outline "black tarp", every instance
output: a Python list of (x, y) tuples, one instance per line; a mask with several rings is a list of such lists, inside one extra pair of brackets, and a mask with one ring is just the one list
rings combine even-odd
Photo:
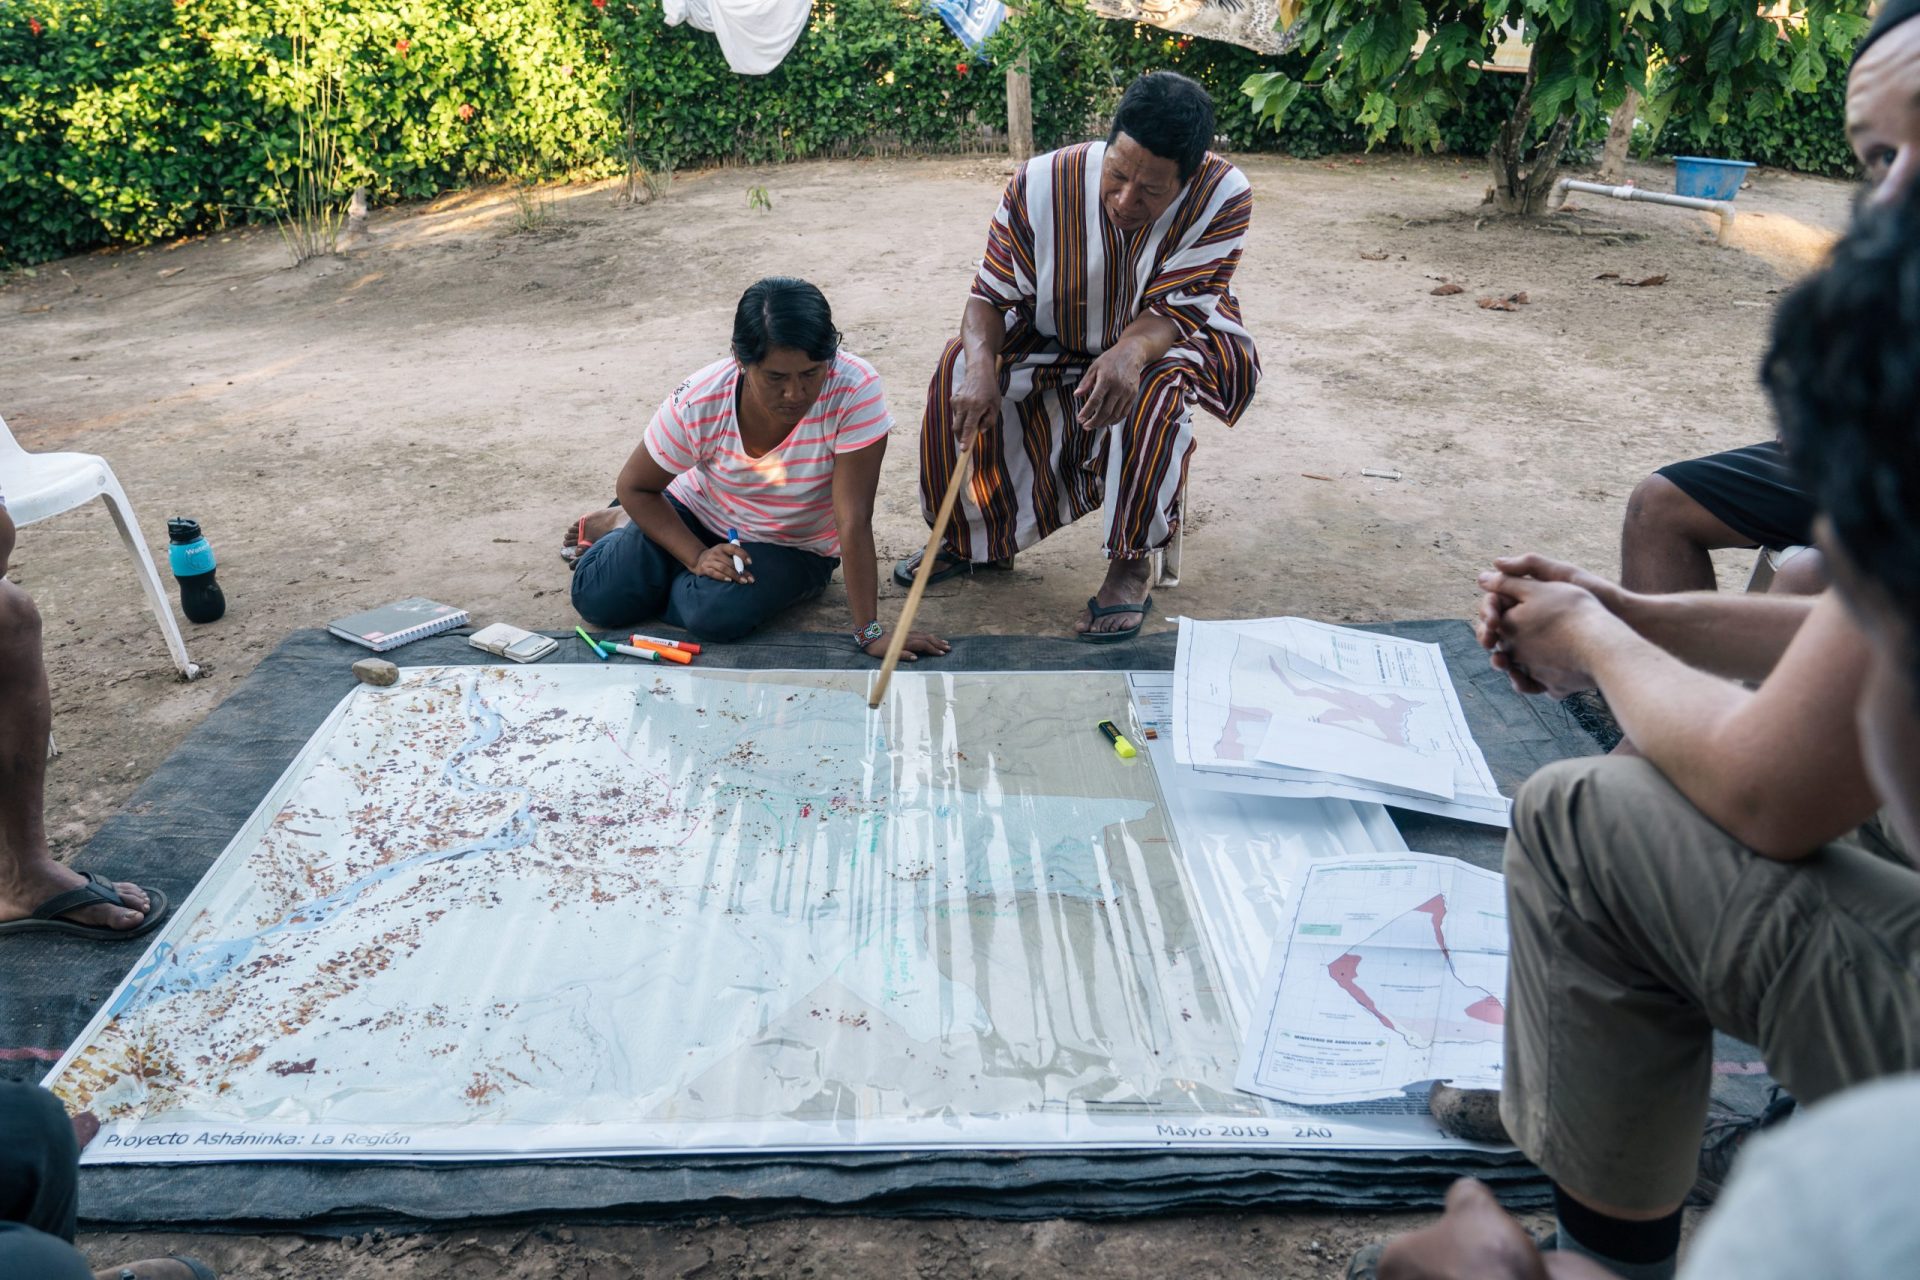
[[(961, 1214), (1008, 1218), (1127, 1215), (1207, 1208), (1292, 1205), (1382, 1208), (1437, 1204), (1450, 1180), (1465, 1172), (1490, 1180), (1515, 1205), (1544, 1204), (1547, 1185), (1524, 1159), (1473, 1153), (1320, 1152), (1292, 1155), (1131, 1153), (895, 1153), (517, 1161), (453, 1164), (311, 1162), (89, 1167), (82, 1174), (82, 1220), (93, 1226), (346, 1229), (385, 1224), (533, 1218), (664, 1220), (718, 1214), (746, 1217), (802, 1212)], [(355, 682), (349, 666), (366, 651), (312, 629), (290, 635), (171, 755), (75, 860), (80, 867), (162, 888), (177, 902), (183, 900), (306, 741)], [(40, 936), (0, 942), (0, 1078), (39, 1079), (144, 950)], [(1442, 621), (1387, 624), (1381, 630), (1443, 645), (1472, 731), (1507, 793), (1541, 764), (1597, 748), (1554, 702), (1518, 697), (1488, 665), (1464, 623)], [(966, 636), (927, 670), (1168, 670), (1173, 664), (1174, 636), (1165, 634), (1110, 648), (1053, 638)], [(876, 665), (838, 636), (773, 633), (702, 653), (703, 667), (869, 669)], [(1411, 847), (1498, 868), (1503, 839), (1499, 830), (1397, 811), (1393, 813)], [(411, 644), (387, 656), (404, 667), (495, 662), (455, 633)], [(1744, 1075), (1754, 1054), (1727, 1042), (1748, 1105), (1765, 1078)], [(549, 662), (597, 661), (570, 635)]]

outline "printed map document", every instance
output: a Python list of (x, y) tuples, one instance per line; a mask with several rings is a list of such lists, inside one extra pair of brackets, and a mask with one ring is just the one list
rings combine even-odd
[(1329, 797), (1384, 804), (1497, 826), (1507, 826), (1509, 810), (1469, 729), (1438, 645), (1294, 618), (1215, 622), (1181, 619), (1172, 694), (1174, 758), (1224, 786), (1286, 797)]
[(1196, 787), (1160, 735), (1137, 759), (1120, 759), (1094, 724), (1129, 715), (1129, 681), (1115, 672), (899, 674), (879, 712), (866, 707), (871, 672), (774, 672), (553, 664), (408, 668), (393, 687), (358, 686), (324, 723), (45, 1081), (70, 1106), (101, 1118), (87, 1164), (296, 1159), (452, 1160), (747, 1150), (1444, 1148), (1455, 1145), (1411, 1097), (1309, 1109), (1247, 1095), (1233, 1083), (1266, 963), (1305, 865), (1403, 847), (1383, 808), (1334, 799), (1289, 800)]
[(1304, 872), (1293, 915), (1277, 938), (1237, 1074), (1238, 1088), (1298, 1105), (1351, 1102), (1399, 1095), (1409, 1086), (1437, 1078), (1467, 1089), (1500, 1087), (1508, 944), (1503, 877), (1450, 858), (1412, 853), (1313, 862)]

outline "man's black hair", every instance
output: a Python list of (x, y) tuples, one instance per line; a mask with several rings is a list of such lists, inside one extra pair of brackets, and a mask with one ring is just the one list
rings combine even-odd
[(1920, 0), (1887, 0), (1864, 37), (1856, 48), (1853, 57), (1854, 64), (1876, 42), (1894, 29), (1915, 18), (1920, 18)]
[(1779, 307), (1761, 376), (1772, 397), (1787, 450), (1849, 561), (1886, 597), (1906, 629), (1916, 688), (1920, 688), (1920, 337), (1920, 187), (1892, 206), (1865, 210), (1834, 251), (1829, 265), (1793, 291)]
[(1108, 140), (1110, 145), (1122, 132), (1155, 156), (1175, 162), (1183, 184), (1201, 166), (1214, 137), (1214, 106), (1206, 90), (1194, 80), (1174, 72), (1160, 71), (1144, 74), (1129, 85), (1116, 108)]
[(837, 353), (841, 336), (834, 326), (830, 306), (821, 291), (813, 284), (796, 278), (776, 276), (761, 279), (744, 291), (736, 309), (732, 337), (733, 355), (743, 365), (759, 364), (771, 347), (780, 346), (799, 350), (815, 361), (831, 360)]

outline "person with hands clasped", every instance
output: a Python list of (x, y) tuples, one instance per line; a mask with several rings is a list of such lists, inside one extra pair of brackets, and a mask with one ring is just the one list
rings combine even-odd
[[(1763, 371), (1789, 454), (1817, 502), (1816, 535), (1838, 586), (1817, 598), (1641, 594), (1541, 555), (1502, 560), (1483, 576), (1477, 635), (1518, 691), (1560, 696), (1597, 687), (1607, 698), (1633, 750), (1547, 766), (1518, 790), (1505, 857), (1510, 943), (1502, 1087), (1496, 1097), (1437, 1085), (1430, 1104), (1441, 1123), (1459, 1136), (1515, 1142), (1554, 1181), (1557, 1256), (1543, 1259), (1480, 1190), (1458, 1189), (1443, 1225), (1388, 1247), (1369, 1275), (1394, 1278), (1589, 1274), (1566, 1257), (1584, 1257), (1625, 1280), (1669, 1280), (1676, 1272), (1682, 1205), (1694, 1191), (1717, 1196), (1728, 1145), (1704, 1146), (1716, 1029), (1758, 1047), (1771, 1076), (1816, 1113), (1822, 1100), (1869, 1082), (1920, 1071), (1920, 873), (1909, 858), (1920, 832), (1920, 410), (1920, 198), (1902, 205), (1863, 216), (1825, 269), (1782, 302)], [(1850, 1264), (1878, 1246), (1809, 1224), (1805, 1236), (1821, 1259), (1765, 1274), (1841, 1276), (1887, 1273)], [(1761, 1273), (1702, 1266), (1700, 1276)]]
[[(750, 286), (737, 305), (731, 355), (693, 374), (660, 406), (617, 479), (618, 506), (579, 518), (567, 542), (575, 557), (571, 600), (582, 617), (595, 627), (618, 628), (658, 618), (712, 642), (736, 641), (784, 610), (821, 593), (842, 561), (856, 647), (876, 658), (885, 655), (889, 634), (878, 618), (872, 513), (892, 418), (873, 366), (841, 349), (828, 302), (815, 286), (800, 280), (773, 276)], [(907, 637), (903, 658), (944, 655), (950, 648), (940, 637), (916, 632)]]

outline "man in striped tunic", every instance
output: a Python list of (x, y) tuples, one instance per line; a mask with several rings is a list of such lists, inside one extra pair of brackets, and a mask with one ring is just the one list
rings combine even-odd
[[(1230, 287), (1249, 223), (1251, 190), (1241, 171), (1208, 151), (1215, 115), (1205, 89), (1181, 75), (1156, 71), (1137, 79), (1120, 99), (1109, 138), (1036, 157), (1014, 174), (994, 219), (957, 339), (948, 342), (931, 383), (921, 438), (921, 490), (929, 521), (963, 451), (978, 437), (974, 470), (935, 565), (935, 580), (999, 563), (1095, 509), (1102, 511), (1109, 570), (1074, 627), (1089, 641), (1123, 640), (1137, 634), (1150, 607), (1150, 553), (1168, 543), (1181, 517), (1179, 495), (1194, 442), (1194, 404), (1231, 426), (1249, 404), (1261, 369)], [(911, 583), (918, 555), (898, 564), (895, 577)]]

